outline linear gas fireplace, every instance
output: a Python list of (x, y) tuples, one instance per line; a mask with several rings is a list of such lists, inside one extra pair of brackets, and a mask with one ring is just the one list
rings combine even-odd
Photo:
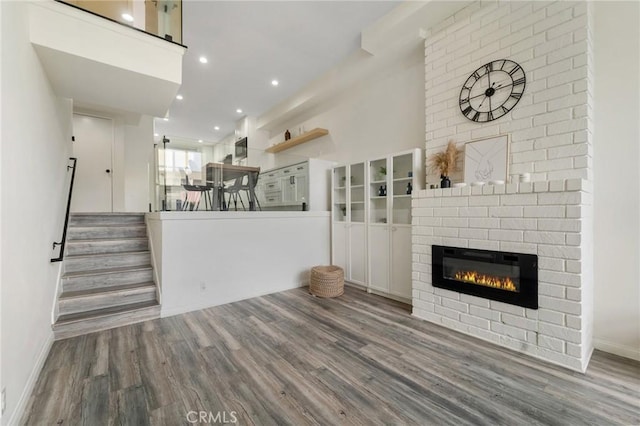
[(432, 264), (433, 286), (489, 299), (533, 309), (538, 309), (538, 255), (533, 255), (432, 245)]

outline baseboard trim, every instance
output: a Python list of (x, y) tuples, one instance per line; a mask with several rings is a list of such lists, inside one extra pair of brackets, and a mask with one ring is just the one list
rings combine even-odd
[(373, 289), (369, 289), (366, 291), (372, 294), (377, 295), (383, 297), (402, 303), (412, 306), (412, 300), (411, 298), (407, 298), (382, 291), (377, 290)]
[(160, 317), (164, 318), (214, 307), (253, 298), (281, 292), (307, 286), (309, 285), (306, 281), (301, 283), (296, 283), (278, 288), (276, 287), (263, 292), (249, 293), (228, 299), (216, 300), (207, 300), (186, 305), (166, 307), (166, 303), (162, 305)]
[(640, 361), (640, 350), (637, 348), (630, 347), (622, 345), (602, 339), (594, 338), (593, 341), (594, 347), (599, 350), (627, 358), (635, 360)]
[(8, 426), (17, 425), (24, 415), (24, 411), (33, 392), (37, 380), (47, 358), (54, 341), (54, 336), (53, 331), (51, 331), (42, 347), (27, 381), (15, 409), (11, 415), (7, 424)]

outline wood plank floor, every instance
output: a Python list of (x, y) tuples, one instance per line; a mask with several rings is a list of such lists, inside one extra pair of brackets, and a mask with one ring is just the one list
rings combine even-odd
[(212, 413), (206, 420), (231, 421), (236, 418), (241, 425), (375, 425), (379, 424), (460, 425), (577, 425), (640, 424), (640, 364), (596, 351), (586, 375), (565, 370), (411, 317), (407, 306), (350, 288), (341, 298), (329, 300), (312, 297), (302, 288), (172, 317), (155, 320), (55, 342), (38, 381), (23, 420), (24, 425), (186, 425), (188, 411)]

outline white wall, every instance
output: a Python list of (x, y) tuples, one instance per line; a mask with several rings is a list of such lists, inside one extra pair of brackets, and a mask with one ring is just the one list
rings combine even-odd
[(594, 159), (595, 248), (595, 316), (594, 335), (596, 348), (640, 360), (640, 229), (639, 225), (640, 215), (640, 132), (639, 128), (640, 106), (640, 56), (640, 4), (636, 2), (595, 2), (595, 122)]
[[(587, 8), (587, 2), (529, 2), (516, 1), (501, 3), (474, 3), (433, 29), (425, 42), (426, 72), (426, 158), (444, 149), (449, 140), (461, 145), (471, 140), (506, 134), (511, 136), (509, 167), (512, 174), (531, 173), (533, 181), (578, 178), (590, 179), (591, 149), (587, 125), (588, 81), (587, 63), (589, 50)], [(508, 113), (499, 119), (485, 123), (475, 123), (462, 115), (458, 101), (462, 85), (475, 69), (500, 57), (517, 62), (526, 72), (526, 88), (520, 102)], [(452, 175), (452, 181), (462, 181), (462, 171)], [(427, 176), (431, 183), (439, 181), (436, 172)]]
[[(326, 100), (294, 119), (288, 122), (280, 129), (271, 133), (270, 139), (262, 149), (284, 140), (284, 132), (287, 128), (296, 136), (299, 127), (303, 125), (306, 131), (316, 127), (327, 128), (330, 134), (275, 155), (276, 157), (318, 158), (343, 163), (378, 157), (412, 148), (422, 148), (424, 144), (424, 57), (422, 48), (416, 47), (404, 57), (388, 61), (380, 61), (380, 68), (372, 72), (374, 76), (362, 81), (357, 85), (331, 99)], [(370, 59), (363, 55), (362, 61)]]
[(66, 205), (69, 175), (66, 168), (71, 151), (71, 103), (55, 96), (28, 38), (28, 4), (21, 2), (0, 2), (2, 19), (1, 28), (2, 73), (1, 186), (2, 209), (0, 222), (2, 261), (1, 281), (2, 355), (2, 388), (6, 388), (6, 410), (2, 418), (2, 425), (17, 423), (52, 341), (51, 314), (60, 264), (50, 262), (50, 258), (58, 254), (58, 250), (51, 251), (51, 243), (60, 239)]
[(329, 263), (330, 219), (328, 212), (166, 212), (147, 214), (147, 221), (154, 246), (154, 265), (161, 265), (162, 316), (168, 316), (294, 288), (307, 284), (309, 271), (312, 266)]

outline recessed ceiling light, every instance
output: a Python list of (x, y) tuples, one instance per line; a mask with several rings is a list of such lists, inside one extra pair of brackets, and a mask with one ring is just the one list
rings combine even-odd
[(219, 129), (220, 131), (220, 127), (218, 126), (214, 126), (214, 130), (218, 131)]
[(199, 61), (204, 64), (208, 63), (208, 59), (204, 56), (200, 56)]
[(165, 121), (169, 121), (169, 118), (168, 117), (164, 117), (163, 120)]
[(183, 100), (183, 95), (178, 94), (176, 97), (177, 100)]
[(198, 143), (203, 143), (203, 141), (204, 140), (200, 139), (199, 138)]
[(159, 137), (159, 134), (158, 133), (154, 133), (154, 137)]
[(242, 109), (239, 108), (235, 111), (238, 113), (242, 113), (243, 112)]
[(133, 22), (134, 20), (133, 16), (127, 13), (124, 13), (121, 15), (122, 19), (123, 19), (128, 22)]
[(271, 83), (273, 86), (277, 86), (279, 85), (279, 81), (274, 79), (274, 80), (271, 81)]

